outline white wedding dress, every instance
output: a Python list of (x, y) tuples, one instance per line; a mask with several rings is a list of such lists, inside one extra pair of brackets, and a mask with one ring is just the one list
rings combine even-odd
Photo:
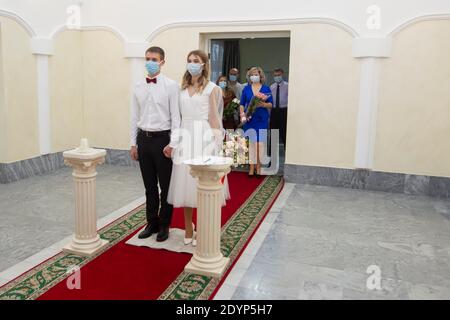
[[(172, 158), (173, 162), (173, 167), (167, 201), (175, 207), (186, 207), (197, 208), (197, 179), (191, 176), (189, 166), (183, 163), (184, 160), (199, 158), (204, 158), (205, 160), (210, 156), (218, 155), (222, 146), (223, 136), (222, 120), (223, 108), (223, 101), (221, 89), (212, 82), (209, 82), (202, 92), (196, 93), (191, 97), (187, 89), (182, 90), (180, 94), (180, 100), (181, 124), (178, 145), (174, 150)], [(230, 198), (228, 182), (226, 176), (224, 182), (222, 205), (225, 205), (225, 200)]]

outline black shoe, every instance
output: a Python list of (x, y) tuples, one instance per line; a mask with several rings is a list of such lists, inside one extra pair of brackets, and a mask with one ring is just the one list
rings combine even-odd
[(147, 224), (147, 225), (145, 228), (138, 236), (139, 239), (144, 239), (150, 237), (151, 235), (159, 232), (159, 228), (157, 225), (153, 225)]
[(159, 242), (162, 242), (168, 239), (169, 235), (169, 227), (162, 227), (158, 234), (156, 239), (158, 243)]

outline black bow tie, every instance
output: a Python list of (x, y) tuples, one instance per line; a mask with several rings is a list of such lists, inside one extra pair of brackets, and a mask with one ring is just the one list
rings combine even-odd
[(146, 78), (147, 83), (155, 83), (156, 85), (157, 81), (157, 78), (149, 79), (151, 78)]

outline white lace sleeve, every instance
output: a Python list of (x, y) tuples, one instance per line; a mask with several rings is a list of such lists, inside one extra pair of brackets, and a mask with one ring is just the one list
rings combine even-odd
[[(222, 142), (224, 138), (224, 132), (222, 123), (223, 111), (224, 107), (223, 102), (222, 92), (219, 86), (215, 86), (211, 93), (209, 97), (209, 110), (208, 121), (210, 126), (213, 131), (215, 137), (216, 147), (221, 149), (222, 145)], [(220, 149), (217, 150), (220, 151)]]

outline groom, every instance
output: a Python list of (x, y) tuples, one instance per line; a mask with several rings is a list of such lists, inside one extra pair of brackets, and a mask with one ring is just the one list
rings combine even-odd
[[(145, 54), (147, 74), (145, 81), (137, 83), (133, 93), (133, 100), (131, 110), (131, 147), (130, 154), (132, 159), (139, 162), (141, 172), (146, 191), (146, 211), (147, 225), (138, 237), (142, 239), (147, 238), (156, 233), (158, 243), (167, 240), (169, 235), (169, 228), (172, 216), (173, 206), (167, 203), (167, 198), (172, 168), (171, 154), (177, 143), (175, 133), (180, 126), (181, 118), (179, 108), (179, 87), (177, 83), (163, 75), (160, 71), (165, 62), (165, 55), (164, 50), (158, 47), (150, 47)], [(161, 195), (158, 190), (158, 181), (161, 191)]]

